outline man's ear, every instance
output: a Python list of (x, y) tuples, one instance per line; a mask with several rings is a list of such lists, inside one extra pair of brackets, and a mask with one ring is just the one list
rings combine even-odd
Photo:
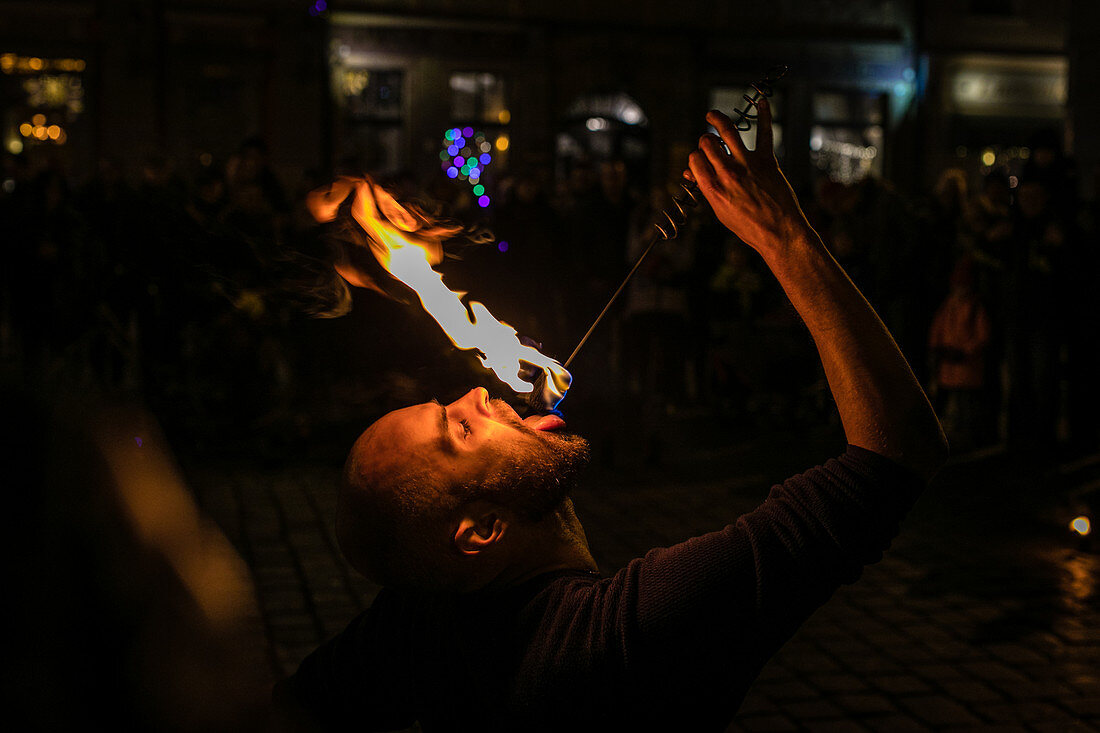
[(500, 542), (508, 527), (508, 523), (500, 514), (495, 507), (475, 504), (470, 506), (463, 514), (454, 533), (453, 544), (463, 555), (474, 556)]

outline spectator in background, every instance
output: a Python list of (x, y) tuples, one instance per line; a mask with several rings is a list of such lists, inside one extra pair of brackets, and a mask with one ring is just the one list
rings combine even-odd
[[(567, 341), (577, 343), (626, 273), (627, 243), (631, 215), (637, 202), (626, 164), (621, 160), (605, 160), (598, 163), (594, 179), (592, 167), (583, 159), (578, 161), (570, 176), (570, 186), (561, 211), (568, 249), (572, 253), (570, 271), (572, 284), (568, 322), (571, 326)], [(619, 323), (623, 304), (621, 298), (608, 314), (608, 319), (593, 335), (571, 369), (576, 377), (573, 392), (576, 405), (584, 405), (596, 415), (608, 410), (617, 397), (618, 384), (597, 378), (616, 366), (619, 358)], [(613, 435), (610, 431), (594, 439), (594, 451), (606, 466), (613, 462)]]
[[(489, 275), (485, 284), (499, 292), (509, 315), (506, 320), (521, 333), (536, 339), (553, 350), (566, 349), (564, 308), (567, 303), (560, 286), (567, 256), (559, 218), (551, 207), (541, 175), (532, 171), (518, 173), (508, 191), (511, 195), (505, 198), (497, 209), (493, 228), (497, 245), (486, 245), (481, 273)], [(540, 304), (539, 309), (526, 306), (532, 302)]]
[(866, 295), (896, 339), (900, 348), (919, 366), (925, 362), (923, 351), (928, 320), (922, 309), (913, 306), (921, 301), (924, 276), (928, 264), (925, 251), (918, 252), (918, 239), (915, 215), (908, 203), (889, 182), (868, 176), (854, 185), (856, 199), (847, 227), (855, 242), (856, 250), (867, 253), (871, 285)]
[(922, 257), (925, 262), (926, 280), (924, 284), (927, 305), (934, 309), (947, 293), (953, 264), (972, 248), (972, 240), (968, 214), (970, 206), (966, 174), (961, 168), (948, 168), (941, 172), (934, 187), (926, 217), (925, 245), (922, 249)]
[(249, 240), (259, 262), (266, 266), (271, 264), (276, 257), (289, 221), (289, 208), (283, 187), (269, 165), (266, 146), (260, 137), (255, 136), (247, 139), (242, 143), (238, 152), (230, 158), (226, 165), (226, 181), (229, 204), (226, 219)]
[[(919, 212), (920, 239), (919, 253), (915, 253), (910, 279), (914, 280), (909, 290), (910, 300), (908, 308), (914, 329), (924, 337), (932, 326), (933, 314), (948, 294), (953, 264), (970, 251), (974, 243), (968, 217), (970, 205), (966, 173), (962, 169), (953, 167), (941, 171), (932, 190), (932, 194)], [(917, 362), (922, 369), (932, 362), (928, 359)], [(918, 376), (931, 380), (935, 375), (918, 372)], [(913, 354), (920, 359), (920, 351)]]
[(1100, 362), (1100, 294), (1096, 286), (1096, 277), (1100, 269), (1100, 162), (1091, 169), (1091, 198), (1084, 202), (1077, 218), (1078, 228), (1072, 249), (1073, 262), (1067, 273), (1066, 283), (1067, 295), (1071, 300), (1069, 308), (1074, 320), (1068, 331), (1067, 347), (1068, 357), (1067, 379), (1069, 383), (1069, 421), (1072, 440), (1079, 445), (1094, 448), (1098, 436), (1097, 415), (1100, 415), (1100, 383), (1095, 374), (1096, 364)]
[(89, 311), (82, 307), (89, 284), (89, 253), (84, 219), (76, 208), (72, 193), (62, 169), (51, 165), (37, 174), (30, 183), (28, 196), (24, 201), (26, 209), (15, 213), (23, 222), (15, 227), (15, 255), (4, 265), (12, 267), (18, 275), (13, 284), (12, 303), (15, 321), (21, 325), (24, 349), (29, 361), (37, 367), (49, 367), (51, 362), (62, 357), (66, 348), (87, 326)]
[[(594, 187), (586, 187), (589, 180), (588, 174), (574, 172), (571, 178), (571, 203), (565, 214), (567, 232), (575, 253), (574, 262), (594, 301), (601, 302), (622, 275), (632, 214), (637, 204), (637, 198), (630, 184), (627, 167), (622, 160), (605, 160), (598, 164)], [(585, 168), (578, 163), (578, 172)]]
[[(691, 266), (693, 237), (685, 230), (674, 242), (657, 242), (630, 282), (625, 305), (625, 369), (630, 389), (643, 408), (649, 461), (660, 462), (659, 426), (663, 417), (684, 399), (686, 360), (689, 350), (687, 326), (688, 302), (684, 287)], [(647, 201), (638, 206), (631, 216), (626, 260), (632, 265), (643, 253), (655, 234), (653, 223), (660, 212), (670, 205), (670, 198), (662, 186), (653, 186)]]
[(950, 292), (935, 314), (929, 334), (928, 344), (932, 362), (933, 390), (937, 403), (937, 409), (952, 445), (961, 450), (971, 449), (983, 443), (986, 437), (982, 432), (983, 403), (985, 398), (985, 357), (991, 334), (990, 319), (975, 290), (975, 267), (972, 258), (966, 257), (958, 261), (952, 274)]
[(1057, 436), (1057, 421), (1059, 413), (1059, 363), (1068, 317), (1063, 286), (1066, 231), (1051, 203), (1051, 192), (1042, 180), (1024, 180), (1018, 188), (1009, 253), (1006, 306), (1006, 336), (1009, 375), (1008, 436), (1010, 443), (1037, 447), (1053, 442)]
[(997, 172), (991, 172), (982, 178), (981, 189), (971, 202), (968, 211), (968, 224), (972, 238), (972, 248), (970, 252), (975, 264), (976, 286), (977, 295), (985, 307), (992, 325), (992, 336), (986, 352), (984, 415), (981, 420), (984, 433), (1000, 440), (1004, 438), (1001, 421), (1005, 387), (1003, 373), (1006, 357), (1006, 300), (1008, 296), (1010, 251), (1013, 234), (1012, 190), (1007, 176)]
[(205, 166), (195, 179), (194, 192), (186, 207), (187, 212), (199, 227), (210, 228), (220, 224), (226, 204), (226, 183), (224, 173), (219, 168), (212, 166)]
[(724, 413), (730, 413), (742, 423), (749, 409), (749, 396), (762, 390), (760, 349), (755, 347), (761, 337), (757, 321), (761, 307), (761, 297), (765, 281), (754, 265), (749, 247), (731, 235), (724, 242), (724, 258), (713, 273), (708, 285), (714, 310), (711, 333), (713, 346), (709, 361), (709, 381), (713, 391), (713, 403)]
[(1064, 154), (1063, 135), (1053, 128), (1045, 128), (1036, 132), (1029, 140), (1030, 154), (1021, 174), (1020, 181), (1040, 182), (1047, 191), (1053, 215), (1064, 223), (1070, 221), (1075, 216), (1078, 206), (1077, 176), (1073, 161)]
[(971, 234), (972, 247), (969, 253), (975, 259), (978, 292), (996, 319), (1003, 294), (1003, 283), (1009, 256), (1009, 241), (1012, 236), (1012, 195), (1008, 180), (1003, 174), (992, 172), (984, 177), (980, 192), (973, 198), (967, 210), (967, 227)]

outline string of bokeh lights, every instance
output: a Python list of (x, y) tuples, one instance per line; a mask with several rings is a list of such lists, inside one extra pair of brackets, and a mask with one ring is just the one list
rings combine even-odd
[(492, 163), (492, 145), (482, 131), (476, 131), (470, 126), (462, 128), (456, 127), (448, 129), (444, 132), (442, 149), (439, 154), (442, 169), (448, 178), (468, 182), (479, 207), (486, 208), (490, 205), (491, 200), (481, 179), (486, 167)]

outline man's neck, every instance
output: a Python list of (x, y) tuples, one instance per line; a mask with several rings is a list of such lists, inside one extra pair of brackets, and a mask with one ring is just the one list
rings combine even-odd
[(485, 588), (496, 588), (514, 585), (546, 573), (563, 570), (574, 570), (598, 573), (599, 569), (590, 551), (583, 528), (576, 514), (571, 500), (567, 498), (557, 510), (533, 526), (532, 531), (528, 532), (523, 550), (517, 560), (493, 579)]

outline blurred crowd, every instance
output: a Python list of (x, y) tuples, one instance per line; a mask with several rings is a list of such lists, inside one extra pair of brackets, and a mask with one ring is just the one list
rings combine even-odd
[[(275, 174), (262, 141), (249, 138), (231, 158), (182, 171), (164, 156), (145, 160), (138, 180), (129, 180), (109, 160), (78, 186), (57, 165), (31, 171), (16, 157), (5, 157), (0, 212), (6, 231), (0, 319), (0, 362), (40, 381), (141, 399), (172, 429), (184, 430), (193, 443), (262, 438), (275, 447), (308, 438), (328, 423), (355, 419), (430, 391), (433, 378), (478, 378), (440, 356), (447, 344), (414, 308), (359, 292), (350, 315), (329, 321), (311, 319), (285, 284), (301, 276), (302, 263), (324, 260), (315, 225), (304, 209), (305, 192), (326, 182), (311, 174), (289, 186)], [(945, 169), (925, 196), (907, 196), (875, 177), (846, 185), (824, 178), (799, 196), (811, 223), (890, 328), (935, 402), (957, 450), (1004, 444), (1025, 448), (1095, 438), (1099, 391), (1090, 369), (1097, 361), (1097, 204), (1080, 200), (1073, 168), (1053, 137), (1034, 140), (1029, 160), (1016, 177), (989, 170), (977, 180), (960, 169)], [(595, 414), (624, 407), (643, 424), (655, 460), (659, 459), (661, 422), (680, 410), (706, 413), (745, 433), (835, 419), (814, 349), (792, 308), (755, 253), (702, 211), (695, 211), (675, 241), (658, 243), (571, 368), (576, 382), (568, 409)], [(467, 293), (564, 362), (631, 265), (652, 240), (653, 223), (670, 204), (676, 185), (652, 185), (623, 161), (577, 159), (562, 180), (552, 180), (550, 167), (514, 171), (490, 183), (493, 205), (478, 209), (469, 188), (441, 178), (425, 182), (399, 176), (386, 181), (397, 191), (422, 190), (459, 218), (486, 219), (496, 238), (442, 265), (447, 284)]]

